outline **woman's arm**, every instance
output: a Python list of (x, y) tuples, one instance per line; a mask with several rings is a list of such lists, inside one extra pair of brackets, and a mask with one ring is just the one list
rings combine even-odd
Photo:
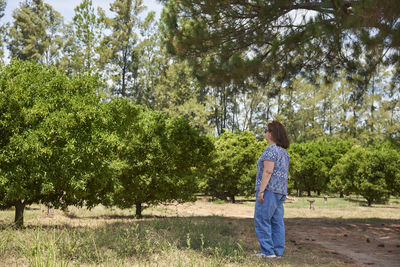
[(264, 166), (264, 170), (263, 170), (261, 183), (258, 195), (258, 197), (257, 197), (259, 202), (262, 203), (264, 202), (263, 195), (264, 192), (273, 172), (275, 162), (267, 160), (266, 160), (263, 162)]

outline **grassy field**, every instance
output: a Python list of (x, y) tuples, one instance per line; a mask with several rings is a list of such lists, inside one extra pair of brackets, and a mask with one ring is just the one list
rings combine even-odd
[[(11, 226), (14, 214), (14, 210), (0, 211), (0, 266), (354, 266), (339, 259), (317, 251), (296, 249), (292, 243), (288, 241), (285, 256), (280, 259), (269, 260), (259, 259), (252, 256), (259, 249), (254, 230), (251, 214), (255, 202), (243, 200), (236, 204), (217, 202), (208, 202), (203, 200), (189, 205), (187, 210), (183, 209), (179, 206), (162, 206), (146, 209), (144, 219), (134, 219), (134, 210), (109, 209), (99, 206), (91, 210), (71, 207), (67, 213), (56, 209), (51, 217), (43, 206), (35, 205), (25, 211), (25, 229), (15, 230)], [(315, 198), (315, 210), (310, 210), (307, 198), (296, 198), (285, 204), (287, 219), (303, 218), (329, 218), (335, 220), (359, 221), (372, 223), (381, 222), (389, 223), (400, 219), (400, 199), (393, 200), (387, 205), (374, 205), (374, 207), (365, 207), (361, 199), (331, 199), (325, 204), (322, 198)], [(209, 215), (196, 213), (202, 209), (209, 210)], [(226, 212), (226, 214), (214, 215), (217, 210)]]

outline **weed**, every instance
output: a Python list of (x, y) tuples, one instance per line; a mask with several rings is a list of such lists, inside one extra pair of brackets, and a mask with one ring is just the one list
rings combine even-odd
[[(0, 256), (1, 266), (151, 266), (280, 266), (345, 266), (346, 264), (335, 259), (327, 259), (315, 252), (304, 255), (294, 249), (294, 245), (288, 242), (287, 254), (278, 262), (267, 263), (250, 257), (259, 247), (255, 237), (252, 218), (236, 219), (217, 216), (199, 216), (177, 217), (176, 207), (160, 209), (164, 217), (158, 218), (135, 219), (131, 212), (114, 209), (113, 210), (97, 207), (91, 211), (71, 207), (71, 213), (75, 216), (67, 216), (61, 211), (55, 211), (54, 218), (50, 219), (37, 208), (30, 209), (25, 229), (17, 230), (10, 227), (13, 214), (9, 211), (0, 211), (0, 220)], [(316, 200), (315, 210), (308, 210), (307, 198), (296, 198), (296, 202), (285, 204), (287, 218), (311, 217), (319, 218), (326, 217), (335, 219), (346, 220), (373, 222), (379, 218), (378, 223), (399, 219), (398, 215), (399, 199), (391, 200), (390, 204), (376, 207), (361, 207), (357, 201), (349, 201), (337, 198), (328, 199), (328, 203), (324, 204), (322, 198)], [(241, 207), (251, 208), (252, 202), (245, 202), (241, 204), (224, 204), (234, 209)], [(204, 202), (200, 205), (206, 205), (207, 209), (214, 203)], [(145, 211), (157, 213), (157, 209)]]

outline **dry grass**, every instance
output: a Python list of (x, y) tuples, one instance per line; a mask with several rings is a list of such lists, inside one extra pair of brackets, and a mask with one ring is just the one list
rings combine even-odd
[[(34, 205), (25, 211), (25, 229), (15, 230), (10, 227), (14, 214), (12, 210), (0, 212), (0, 266), (333, 266), (353, 266), (344, 259), (333, 256), (325, 251), (314, 251), (303, 244), (303, 251), (288, 241), (285, 255), (282, 259), (265, 261), (252, 257), (259, 249), (252, 221), (254, 202), (247, 200), (243, 200), (237, 204), (213, 202), (204, 199), (196, 202), (179, 205), (160, 206), (144, 210), (144, 218), (139, 220), (134, 218), (134, 210), (111, 209), (99, 206), (91, 210), (70, 207), (67, 213), (56, 209), (51, 217), (47, 215), (47, 209), (39, 205)], [(286, 212), (285, 217), (289, 219), (300, 218), (329, 218), (337, 220), (365, 220), (369, 221), (380, 220), (386, 221), (400, 220), (400, 202), (396, 200), (387, 205), (365, 207), (357, 200), (329, 199), (328, 204), (324, 204), (322, 199), (317, 199), (314, 210), (310, 210), (305, 197), (285, 204)]]

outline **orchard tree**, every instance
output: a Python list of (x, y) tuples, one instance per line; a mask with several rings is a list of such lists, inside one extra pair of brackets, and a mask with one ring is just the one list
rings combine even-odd
[(308, 196), (311, 196), (311, 191), (322, 191), (327, 181), (327, 176), (325, 175), (329, 170), (324, 162), (321, 157), (321, 154), (319, 150), (319, 144), (311, 142), (306, 142), (308, 143), (292, 144), (288, 151), (291, 159), (290, 164), (289, 170), (290, 174), (290, 178), (294, 180), (295, 189), (297, 189), (300, 196), (302, 191), (306, 191), (308, 194)]
[(377, 163), (374, 163), (378, 166), (375, 168), (384, 174), (385, 180), (391, 196), (396, 196), (396, 197), (400, 196), (400, 152), (396, 147), (389, 143), (383, 143), (385, 144), (378, 143), (374, 143), (368, 147), (375, 152), (376, 158)]
[(366, 148), (359, 147), (351, 150), (340, 159), (336, 165), (332, 168), (331, 173), (334, 177), (334, 183), (332, 183), (333, 188), (362, 195), (366, 199), (369, 207), (374, 203), (384, 203), (388, 201), (391, 195), (398, 195), (399, 189), (399, 156), (398, 152), (388, 147), (382, 146), (379, 147), (373, 146)]
[(318, 194), (329, 190), (328, 185), (331, 179), (330, 170), (342, 157), (345, 154), (350, 150), (353, 145), (353, 141), (346, 141), (334, 139), (330, 141), (324, 141), (308, 142), (296, 144), (292, 144), (289, 149), (289, 153), (291, 158), (290, 165), (290, 179), (292, 184), (294, 184), (294, 188), (297, 189), (299, 194), (303, 191), (307, 191), (309, 196), (311, 195), (311, 191), (316, 191)]
[(135, 205), (137, 217), (141, 217), (143, 208), (150, 205), (167, 202), (176, 201), (181, 202), (195, 200), (194, 194), (197, 190), (197, 180), (205, 172), (212, 147), (211, 141), (205, 136), (200, 135), (199, 131), (192, 127), (187, 120), (180, 118), (170, 118), (159, 112), (152, 111), (142, 106), (135, 105), (130, 99), (115, 99), (107, 103), (109, 130), (114, 140), (114, 159), (111, 165), (114, 170), (115, 191), (112, 197), (112, 204), (122, 208), (129, 208)]
[(85, 205), (91, 207), (98, 203), (108, 191), (112, 189), (111, 184), (107, 178), (112, 175), (107, 163), (107, 156), (109, 152), (106, 132), (102, 120), (103, 115), (99, 106), (100, 98), (95, 94), (100, 86), (96, 79), (88, 76), (76, 76), (68, 78), (64, 73), (32, 62), (20, 61), (14, 61), (0, 70), (0, 77), (0, 153), (0, 208), (15, 207), (15, 224), (22, 227), (24, 207), (33, 203), (42, 203), (59, 207), (65, 207), (69, 205)]
[(207, 174), (207, 182), (205, 192), (214, 197), (224, 200), (230, 199), (235, 204), (235, 197), (241, 195), (251, 196), (254, 192), (254, 186), (256, 174), (256, 163), (258, 158), (266, 147), (266, 142), (257, 142), (255, 137), (250, 131), (245, 131), (240, 133), (225, 132), (215, 139), (215, 150), (213, 154), (213, 162)]

